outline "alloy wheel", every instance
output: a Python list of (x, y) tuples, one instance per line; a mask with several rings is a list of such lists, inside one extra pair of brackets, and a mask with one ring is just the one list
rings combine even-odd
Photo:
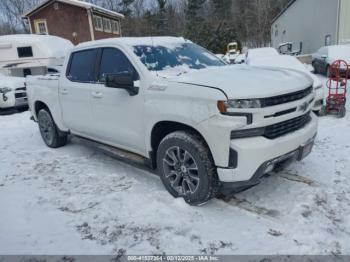
[(46, 143), (50, 144), (52, 141), (54, 137), (54, 128), (53, 123), (50, 117), (47, 112), (40, 114), (39, 121), (38, 120), (39, 124), (40, 131), (42, 135), (42, 136)]
[(193, 156), (186, 150), (177, 146), (173, 146), (167, 150), (163, 159), (163, 166), (165, 178), (169, 181), (170, 186), (181, 196), (192, 194), (196, 192), (199, 186), (200, 180), (199, 176), (199, 172), (197, 164)]

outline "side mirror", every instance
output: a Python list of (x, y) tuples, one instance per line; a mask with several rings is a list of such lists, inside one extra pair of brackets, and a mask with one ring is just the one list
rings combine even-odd
[(134, 86), (133, 74), (129, 73), (125, 72), (127, 73), (107, 74), (106, 77), (105, 86), (111, 88), (117, 88), (124, 89), (131, 95), (129, 96), (134, 96), (138, 94), (139, 92), (139, 88)]
[(322, 59), (326, 59), (327, 57), (327, 55), (322, 55), (321, 57)]

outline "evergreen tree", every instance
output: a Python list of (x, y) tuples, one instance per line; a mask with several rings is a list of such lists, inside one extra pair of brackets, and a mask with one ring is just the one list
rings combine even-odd
[(206, 26), (209, 26), (205, 23), (205, 19), (200, 15), (200, 10), (202, 9), (203, 5), (206, 1), (207, 0), (188, 0), (187, 3), (185, 10), (185, 17), (186, 21), (185, 25), (185, 29), (184, 33), (185, 37), (191, 40), (200, 44), (203, 44), (203, 42)]
[(123, 15), (124, 13), (124, 16), (128, 17), (132, 15), (132, 11), (131, 7), (135, 0), (121, 0), (121, 2), (119, 4), (119, 10)]
[(157, 21), (156, 26), (157, 34), (161, 35), (165, 35), (168, 31), (168, 23), (166, 5), (166, 0), (157, 0), (158, 6)]
[(233, 4), (232, 0), (211, 0), (213, 8), (213, 14), (216, 20), (225, 20), (230, 19), (230, 18), (232, 11), (232, 4)]

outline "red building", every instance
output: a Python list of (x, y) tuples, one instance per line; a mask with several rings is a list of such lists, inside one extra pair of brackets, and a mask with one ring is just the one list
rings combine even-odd
[(45, 34), (57, 36), (70, 40), (72, 43), (77, 44), (88, 41), (121, 36), (121, 20), (125, 17), (121, 14), (83, 1), (75, 0), (47, 0), (24, 14), (22, 18), (27, 20), (32, 34)]

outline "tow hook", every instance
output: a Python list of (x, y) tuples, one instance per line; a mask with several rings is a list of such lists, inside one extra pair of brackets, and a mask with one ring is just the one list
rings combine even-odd
[(5, 102), (9, 99), (8, 98), (5, 93), (2, 93), (2, 97), (4, 102)]

